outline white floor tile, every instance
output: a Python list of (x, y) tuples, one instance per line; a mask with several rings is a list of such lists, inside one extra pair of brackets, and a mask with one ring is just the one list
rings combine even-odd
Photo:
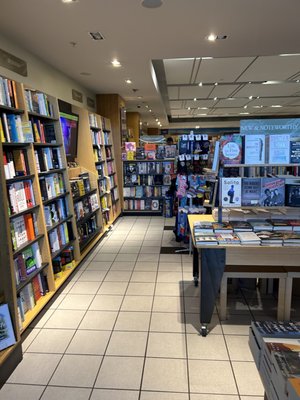
[(29, 347), (28, 346), (27, 352), (32, 353), (49, 353), (56, 354), (64, 353), (72, 338), (76, 330), (50, 329), (42, 329), (40, 333), (37, 336)]
[(152, 357), (175, 358), (186, 358), (186, 344), (185, 335), (180, 333), (166, 333), (150, 332), (149, 336), (147, 348), (147, 357)]
[(209, 360), (229, 360), (226, 346), (223, 335), (208, 335), (204, 337), (192, 334), (187, 334), (187, 340), (188, 356), (190, 360), (194, 359)]
[(111, 333), (110, 331), (83, 330), (78, 330), (75, 334), (73, 338), (66, 351), (67, 354), (99, 355), (103, 355), (105, 352)]
[(25, 384), (27, 385), (13, 384), (6, 384), (1, 388), (0, 393), (0, 399), (3, 400), (39, 400), (42, 393), (45, 387), (43, 386), (33, 385)]
[(112, 330), (116, 320), (118, 313), (115, 311), (87, 311), (79, 327), (79, 329), (99, 330)]
[(57, 387), (55, 386), (48, 386), (45, 391), (41, 399), (42, 400), (55, 400), (59, 399), (68, 400), (89, 400), (89, 397), (92, 389), (82, 388)]
[(257, 396), (263, 396), (264, 392), (264, 389), (258, 372), (256, 366), (254, 362), (232, 362), (232, 365), (234, 372), (235, 377), (239, 391), (240, 395)]
[(76, 329), (79, 325), (85, 313), (85, 311), (81, 310), (56, 310), (46, 323), (44, 328), (51, 328), (72, 329)]
[(152, 296), (131, 296), (127, 295), (127, 297), (126, 295), (122, 304), (121, 311), (151, 311), (152, 304), (153, 300)]
[(89, 308), (89, 310), (93, 310), (114, 311), (118, 311), (121, 305), (123, 298), (123, 296), (113, 295), (96, 295)]
[(131, 281), (128, 285), (126, 293), (126, 295), (154, 295), (155, 283), (153, 282), (140, 282)]
[(102, 282), (97, 294), (101, 294), (118, 295), (124, 295), (127, 289), (128, 285), (128, 283), (126, 282)]
[(183, 313), (173, 313), (157, 312), (153, 312), (151, 318), (150, 332), (170, 332), (183, 333), (185, 332), (184, 315)]
[(105, 355), (112, 356), (144, 356), (146, 347), (147, 336), (147, 332), (134, 332), (114, 331), (111, 336), (107, 350)]
[(188, 394), (184, 393), (164, 392), (158, 392), (142, 391), (141, 394), (140, 400), (189, 400), (189, 398)]
[(114, 390), (98, 389), (94, 389), (90, 400), (138, 400), (139, 398), (139, 392), (138, 390), (134, 391), (122, 390)]
[(117, 319), (116, 324), (114, 329), (116, 330), (123, 331), (139, 331), (148, 332), (150, 319), (150, 312), (131, 312), (128, 311), (124, 312), (120, 312)]

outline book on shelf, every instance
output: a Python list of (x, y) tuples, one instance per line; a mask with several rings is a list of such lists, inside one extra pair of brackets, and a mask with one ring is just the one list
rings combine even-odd
[(0, 105), (3, 105), (9, 107), (18, 108), (19, 106), (17, 95), (16, 82), (7, 78), (1, 77), (0, 78)]
[(261, 205), (262, 205), (266, 207), (271, 206), (283, 206), (285, 201), (285, 183), (284, 179), (276, 178), (262, 178), (261, 189)]
[(232, 245), (240, 244), (240, 240), (237, 234), (233, 233), (216, 233), (216, 238), (218, 242), (218, 244), (223, 245), (221, 244)]
[(300, 136), (296, 134), (291, 134), (290, 139), (290, 163), (293, 164), (300, 164)]
[(273, 227), (273, 231), (292, 231), (292, 227), (289, 223), (287, 219), (275, 218), (271, 218), (266, 220), (266, 222), (269, 222)]
[(53, 105), (49, 102), (48, 97), (47, 95), (41, 92), (39, 92), (35, 90), (25, 89), (24, 93), (25, 95), (25, 100), (27, 109), (31, 112), (37, 113), (43, 115), (51, 117), (55, 116), (54, 115)]
[(272, 231), (273, 229), (273, 225), (265, 220), (257, 219), (249, 219), (248, 221), (253, 228), (254, 231)]
[(266, 136), (261, 134), (257, 135), (245, 135), (244, 140), (244, 162), (246, 165), (259, 164), (265, 164), (265, 142)]
[(165, 146), (163, 145), (158, 145), (156, 151), (156, 159), (164, 159), (165, 157)]
[(222, 206), (227, 207), (234, 207), (241, 206), (242, 181), (241, 178), (235, 177), (237, 178), (220, 178), (221, 182), (221, 202)]
[(295, 231), (300, 231), (300, 220), (291, 220), (291, 219), (287, 221), (290, 223), (288, 224), (292, 226), (294, 232)]
[(261, 178), (242, 178), (242, 183), (241, 204), (243, 206), (257, 206), (261, 205), (262, 201), (261, 186)]
[(174, 145), (166, 145), (164, 146), (165, 154), (165, 158), (175, 158), (177, 154), (177, 147), (174, 143)]
[(24, 262), (26, 270), (26, 274), (29, 275), (37, 269), (38, 269), (37, 261), (36, 261), (33, 250), (32, 246), (30, 246), (22, 252), (22, 255)]
[(14, 331), (10, 314), (8, 304), (5, 303), (0, 305), (0, 351), (9, 347), (16, 343), (16, 341)]
[(243, 245), (260, 245), (261, 241), (259, 237), (257, 236), (255, 232), (249, 231), (239, 231), (236, 233), (240, 240), (242, 246)]
[(256, 231), (256, 235), (258, 236), (261, 241), (261, 245), (264, 246), (279, 246), (283, 244), (283, 233), (279, 231)]
[(286, 206), (295, 207), (300, 207), (300, 184), (286, 184), (285, 187), (285, 204)]
[(212, 233), (205, 233), (205, 234), (197, 236), (196, 234), (195, 237), (195, 244), (198, 245), (216, 245), (218, 244), (218, 240), (216, 234)]
[(168, 162), (169, 161), (164, 161), (162, 165), (162, 172), (165, 174), (173, 174), (174, 172), (174, 163), (170, 161)]
[(204, 232), (206, 234), (214, 233), (213, 227), (213, 223), (209, 221), (195, 221), (193, 225), (193, 229), (195, 234), (200, 232)]
[(290, 135), (288, 134), (278, 134), (274, 135), (269, 135), (269, 163), (272, 164), (289, 164), (290, 162)]
[(220, 138), (220, 162), (224, 164), (240, 164), (242, 161), (242, 139), (241, 135), (235, 134), (231, 134), (233, 135), (225, 135)]
[(229, 222), (213, 222), (212, 225), (215, 233), (233, 233), (233, 229), (231, 223)]
[(145, 153), (145, 149), (142, 147), (137, 147), (136, 150), (136, 159), (139, 160), (144, 160), (146, 157)]
[(234, 232), (250, 232), (254, 229), (248, 221), (232, 220), (231, 219), (230, 223), (232, 227)]
[(28, 241), (28, 238), (26, 229), (25, 220), (23, 215), (20, 216), (15, 218), (11, 221), (11, 230), (13, 246), (13, 249), (16, 250)]
[(136, 143), (134, 142), (125, 142), (125, 151), (128, 152), (136, 152)]

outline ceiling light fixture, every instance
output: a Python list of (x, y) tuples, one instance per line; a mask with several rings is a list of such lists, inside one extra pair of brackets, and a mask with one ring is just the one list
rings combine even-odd
[(212, 33), (210, 34), (205, 38), (209, 41), (212, 42), (216, 41), (217, 37), (217, 35), (216, 35)]
[(215, 96), (213, 100), (215, 101), (219, 98), (216, 97)]
[(142, 4), (143, 7), (148, 8), (157, 8), (161, 6), (162, 4), (162, 0), (143, 0), (141, 4)]
[(68, 4), (78, 2), (78, 0), (61, 0), (63, 4), (64, 3), (67, 4), (70, 3)]
[(147, 111), (152, 112), (152, 110), (150, 109)]
[(202, 57), (202, 60), (209, 60), (213, 59), (213, 57)]
[(104, 36), (98, 31), (94, 32), (89, 32), (89, 34), (93, 40), (97, 41), (102, 40), (104, 40)]
[(194, 98), (193, 101), (197, 101), (197, 98)]
[(115, 67), (121, 67), (121, 63), (116, 59), (115, 59), (111, 61), (111, 64)]
[(280, 54), (278, 55), (282, 57), (293, 56), (299, 56), (300, 54), (299, 53), (296, 53), (292, 54)]
[(158, 120), (160, 119), (156, 118), (156, 122), (160, 121)]
[(149, 106), (147, 105), (144, 106), (147, 108), (149, 108)]
[(202, 114), (196, 114), (199, 116), (206, 116), (208, 114), (204, 113), (200, 113)]
[(140, 99), (144, 98), (141, 96), (136, 97), (139, 99)]
[(272, 80), (268, 81), (262, 82), (262, 84), (266, 85), (277, 84), (283, 83), (281, 81)]
[(191, 110), (191, 107), (186, 108), (189, 110)]
[(242, 108), (247, 109), (248, 106), (246, 105)]
[(253, 82), (249, 81), (248, 84), (251, 84)]
[(213, 85), (217, 86), (218, 84), (218, 82), (214, 82), (216, 83)]
[(206, 107), (202, 107), (198, 109), (206, 110), (209, 108)]
[(251, 113), (247, 112), (241, 112), (238, 114), (243, 115), (248, 115)]
[(271, 105), (271, 108), (282, 108), (282, 105)]
[(202, 86), (202, 82), (198, 82), (200, 83), (197, 85), (201, 87)]
[(250, 101), (251, 100), (253, 99), (253, 96), (250, 96), (248, 97)]
[(200, 127), (198, 124), (196, 127), (195, 125), (195, 129), (199, 129)]
[(300, 82), (299, 78), (297, 81), (296, 79), (296, 83), (299, 83)]
[(132, 81), (130, 79), (126, 79), (125, 82), (128, 84), (132, 84)]
[(261, 96), (257, 96), (257, 99), (261, 98), (259, 97)]
[(226, 99), (232, 101), (236, 99), (231, 97)]

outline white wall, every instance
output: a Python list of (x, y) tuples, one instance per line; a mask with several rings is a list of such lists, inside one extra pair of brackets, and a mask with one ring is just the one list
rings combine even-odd
[[(27, 63), (27, 68), (28, 76), (26, 77), (20, 75), (0, 66), (0, 74), (6, 77), (23, 83), (28, 86), (42, 91), (48, 94), (80, 107), (87, 108), (86, 99), (87, 96), (95, 100), (95, 94), (83, 87), (78, 83), (65, 75), (61, 72), (43, 61), (31, 53), (24, 49), (23, 49), (2, 35), (0, 35), (0, 48), (5, 51), (23, 60)], [(72, 89), (75, 89), (83, 94), (83, 104), (72, 99)]]

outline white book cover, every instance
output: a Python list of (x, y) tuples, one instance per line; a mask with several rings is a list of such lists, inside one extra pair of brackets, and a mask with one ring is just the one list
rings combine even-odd
[(286, 134), (278, 134), (276, 135), (270, 135), (269, 138), (269, 163), (272, 164), (289, 164), (290, 162), (290, 135)]
[(34, 255), (34, 258), (36, 262), (36, 265), (38, 269), (41, 268), (42, 264), (42, 258), (38, 242), (36, 242), (32, 244), (32, 251)]
[(20, 216), (13, 219), (13, 225), (14, 231), (17, 247), (18, 248), (23, 244), (27, 242), (28, 240), (26, 228), (24, 219), (23, 215)]
[(16, 182), (14, 183), (15, 191), (15, 197), (18, 210), (18, 212), (20, 212), (25, 210), (28, 208), (27, 205), (26, 196), (24, 188), (23, 182)]
[(245, 135), (245, 158), (244, 163), (249, 165), (254, 164), (264, 164), (265, 162), (265, 135)]
[(241, 242), (256, 242), (260, 243), (260, 240), (258, 236), (253, 232), (237, 232), (237, 236), (240, 238)]
[(233, 178), (221, 178), (221, 203), (223, 207), (240, 207), (241, 205), (241, 178), (237, 177)]
[(10, 315), (9, 309), (7, 304), (4, 304), (0, 305), (0, 351), (11, 346), (15, 343), (16, 343), (14, 332)]

